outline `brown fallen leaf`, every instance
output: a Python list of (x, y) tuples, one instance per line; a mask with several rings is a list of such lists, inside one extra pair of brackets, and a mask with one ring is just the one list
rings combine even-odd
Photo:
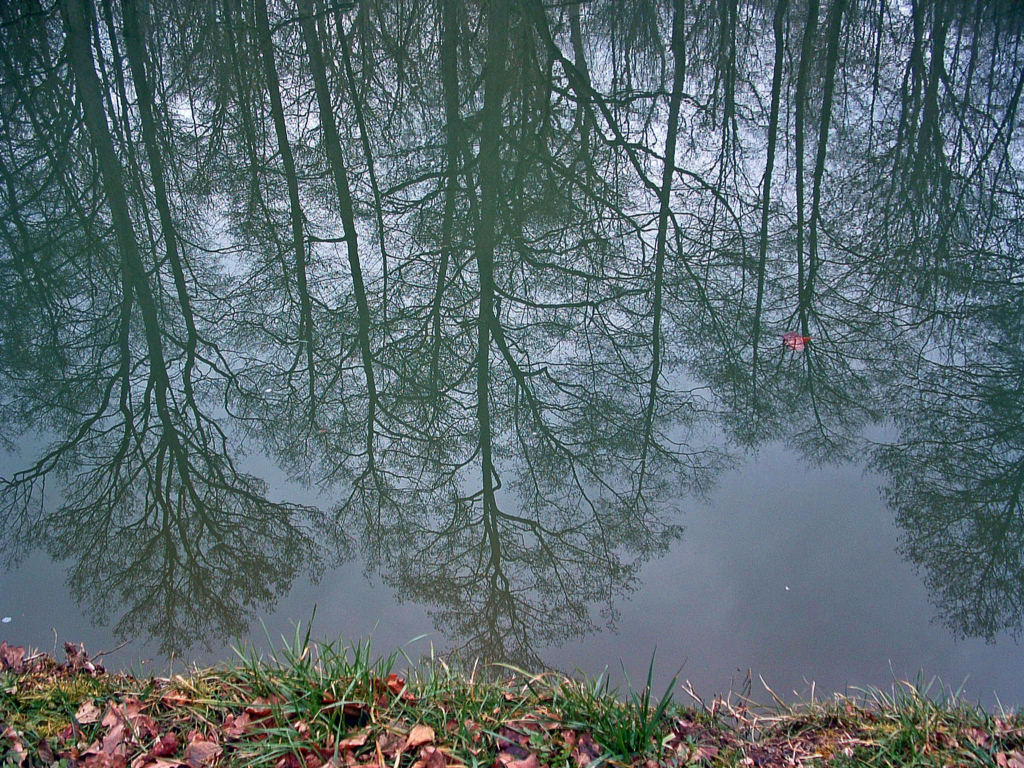
[(504, 750), (510, 745), (514, 744), (524, 747), (529, 744), (529, 734), (525, 733), (521, 730), (507, 726), (502, 726), (498, 729), (496, 743), (499, 750)]
[(136, 738), (140, 738), (147, 739), (155, 737), (159, 731), (156, 722), (149, 715), (141, 714), (133, 718), (129, 718), (128, 721), (133, 731)]
[(375, 742), (378, 754), (378, 761), (383, 764), (385, 763), (385, 758), (392, 759), (399, 751), (404, 751), (402, 738), (399, 734), (392, 732), (379, 734)]
[(711, 761), (717, 756), (720, 750), (717, 746), (703, 744), (705, 745), (699, 745), (697, 749), (700, 759)]
[(987, 747), (989, 742), (989, 734), (984, 730), (976, 726), (971, 726), (961, 733), (966, 737), (975, 745), (983, 748)]
[(500, 752), (497, 757), (495, 768), (540, 768), (538, 760), (535, 754), (531, 753), (525, 758), (521, 759), (512, 758), (507, 752)]
[(98, 709), (92, 701), (85, 701), (78, 709), (75, 714), (75, 720), (81, 724), (88, 724), (98, 722), (102, 712)]
[(996, 753), (996, 762), (999, 768), (1024, 768), (1024, 754), (1018, 751), (1014, 751), (1009, 753), (1003, 752)]
[(946, 750), (954, 750), (958, 749), (960, 745), (958, 740), (951, 735), (943, 731), (939, 730), (934, 733), (934, 738), (939, 747)]
[(179, 744), (177, 734), (172, 731), (167, 733), (158, 739), (156, 743), (148, 754), (151, 757), (167, 757), (173, 755), (178, 749)]
[(202, 768), (212, 763), (222, 752), (222, 748), (214, 742), (201, 740), (195, 740), (188, 745), (185, 751), (184, 761), (191, 768)]
[(124, 717), (121, 709), (115, 702), (109, 702), (105, 711), (102, 716), (101, 725), (105, 728), (110, 728), (123, 721)]
[(245, 708), (245, 713), (249, 714), (251, 718), (262, 718), (270, 715), (272, 711), (272, 707), (283, 702), (282, 698), (278, 696), (270, 697), (259, 697), (250, 705)]
[(534, 713), (537, 716), (553, 722), (560, 722), (562, 719), (561, 715), (551, 710), (550, 708), (541, 706), (535, 708)]
[(439, 748), (431, 746), (424, 746), (420, 753), (419, 759), (413, 764), (412, 768), (446, 768), (446, 762), (444, 754)]
[(57, 759), (47, 739), (46, 738), (42, 738), (37, 745), (36, 752), (41, 762), (45, 765), (52, 765)]
[(577, 768), (585, 768), (600, 755), (600, 748), (593, 739), (591, 733), (585, 733), (579, 736), (578, 741), (572, 751), (572, 757)]
[[(101, 751), (108, 755), (127, 755), (128, 747), (125, 742), (126, 738), (125, 725), (123, 721), (117, 720), (109, 728), (108, 732), (103, 736), (101, 746)], [(106, 717), (103, 724), (106, 726)]]
[(10, 671), (16, 673), (22, 673), (25, 669), (24, 660), (25, 652), (25, 648), (21, 646), (9, 646), (6, 641), (0, 643), (0, 669)]
[(519, 744), (508, 744), (503, 748), (501, 749), (499, 754), (505, 755), (508, 760), (516, 760), (525, 759), (531, 753), (526, 747)]
[(338, 741), (338, 748), (343, 750), (356, 748), (365, 745), (369, 736), (369, 730), (364, 730)]
[(12, 727), (8, 726), (0, 733), (0, 737), (11, 741), (11, 746), (8, 754), (14, 766), (22, 766), (27, 757), (28, 752), (19, 734), (12, 728)]
[(1008, 721), (1001, 718), (996, 718), (994, 723), (995, 727), (995, 732), (1002, 737), (1010, 737), (1024, 735), (1024, 727), (1015, 727), (1012, 721)]
[(230, 739), (239, 739), (251, 728), (251, 722), (249, 713), (247, 711), (237, 716), (230, 713), (226, 715), (221, 731), (224, 735)]
[(385, 682), (386, 686), (393, 694), (398, 695), (403, 691), (406, 685), (405, 681), (396, 674), (394, 673), (390, 673)]
[(87, 755), (79, 764), (81, 768), (127, 768), (127, 759), (122, 755), (110, 755), (102, 752)]
[(429, 726), (421, 724), (417, 724), (410, 731), (402, 749), (403, 752), (423, 745), (433, 743), (435, 736), (434, 730)]
[(188, 704), (190, 700), (189, 697), (180, 691), (173, 690), (164, 692), (161, 696), (160, 699), (163, 704), (171, 708), (176, 708)]
[(151, 757), (141, 756), (131, 763), (131, 768), (180, 768), (186, 765), (178, 760), (164, 758), (162, 757)]
[(390, 673), (385, 682), (386, 687), (396, 696), (405, 701), (415, 701), (415, 697), (406, 690), (407, 686), (406, 681), (401, 678), (395, 673)]

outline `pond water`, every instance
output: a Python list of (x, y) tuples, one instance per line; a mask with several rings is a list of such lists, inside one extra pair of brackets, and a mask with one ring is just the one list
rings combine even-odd
[(1024, 18), (1012, 4), (797, 2), (435, 2), (326, 6), (312, 0), (138, 5), (67, 0), (56, 9), (0, 10), (0, 286), (0, 478), (0, 613), (6, 640), (50, 649), (56, 636), (112, 652), (111, 666), (225, 660), (233, 642), (287, 634), (317, 613), (313, 632), (421, 655), (643, 679), (652, 656), (661, 685), (677, 673), (706, 695), (764, 682), (785, 699), (932, 676), (985, 702), (1024, 703), (1024, 324), (1024, 185), (1018, 110), (1024, 79)]

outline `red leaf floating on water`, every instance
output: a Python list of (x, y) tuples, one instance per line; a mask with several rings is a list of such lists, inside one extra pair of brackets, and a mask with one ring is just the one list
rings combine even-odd
[(796, 332), (786, 332), (782, 337), (783, 345), (788, 349), (795, 351), (803, 351), (807, 343), (812, 340), (810, 336), (803, 336)]

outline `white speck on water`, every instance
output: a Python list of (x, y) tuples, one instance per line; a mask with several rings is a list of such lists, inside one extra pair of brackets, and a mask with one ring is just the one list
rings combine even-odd
[(10, 616), (4, 616), (1, 621), (5, 624), (11, 623), (12, 619)]
[(790, 587), (787, 585), (786, 584), (785, 589), (786, 591), (790, 591)]

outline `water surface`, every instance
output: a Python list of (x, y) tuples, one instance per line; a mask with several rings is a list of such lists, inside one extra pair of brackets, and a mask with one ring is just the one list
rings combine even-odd
[(6, 442), (0, 508), (4, 633), (11, 641), (50, 647), (52, 631), (100, 650), (129, 640), (112, 662), (226, 659), (231, 640), (275, 635), (316, 612), (318, 634), (372, 639), (383, 652), (411, 642), (406, 652), (595, 673), (607, 665), (640, 680), (654, 651), (660, 681), (679, 673), (707, 693), (742, 687), (749, 672), (785, 696), (886, 684), (922, 671), (987, 702), (1024, 700), (1018, 637), (1024, 624), (1024, 283), (1019, 106), (1024, 77), (1021, 15), (1007, 3), (668, 2), (352, 4), (238, 2), (148, 5), (67, 1), (54, 8), (2, 10), (0, 186), (0, 434)]

